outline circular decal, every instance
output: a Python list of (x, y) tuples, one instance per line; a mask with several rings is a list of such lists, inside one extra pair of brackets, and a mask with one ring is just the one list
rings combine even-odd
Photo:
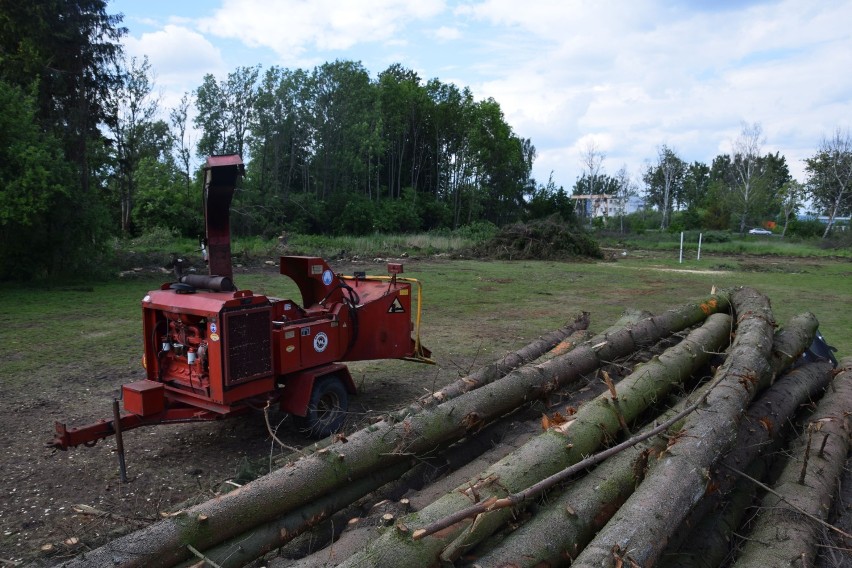
[(333, 280), (333, 272), (330, 270), (325, 270), (322, 275), (322, 279), (323, 283), (327, 286), (331, 285), (331, 284)]
[(211, 323), (210, 326), (210, 332), (212, 333), (216, 333), (217, 331), (217, 327), (216, 323)]
[(328, 337), (325, 332), (320, 332), (314, 337), (313, 344), (315, 351), (319, 352), (323, 352), (327, 348), (329, 341)]
[(214, 333), (209, 336), (210, 340), (215, 342), (220, 340), (218, 339), (220, 339), (218, 334)]

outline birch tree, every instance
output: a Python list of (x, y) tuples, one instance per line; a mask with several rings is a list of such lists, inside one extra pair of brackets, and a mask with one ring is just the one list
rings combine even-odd
[(649, 199), (653, 203), (658, 207), (662, 214), (660, 229), (666, 229), (670, 222), (670, 215), (672, 208), (672, 200), (674, 195), (679, 193), (682, 187), (686, 164), (677, 154), (676, 151), (664, 144), (658, 149), (657, 160), (655, 164), (649, 165), (643, 177)]
[(788, 228), (790, 218), (794, 216), (803, 203), (805, 195), (805, 187), (800, 183), (793, 179), (782, 186), (778, 194), (780, 202), (781, 210), (784, 220), (783, 230), (781, 236), (784, 237)]
[(852, 136), (848, 130), (844, 131), (837, 129), (831, 138), (824, 138), (816, 155), (805, 160), (808, 178), (807, 183), (808, 191), (818, 206), (824, 210), (828, 217), (828, 222), (822, 238), (829, 234), (838, 216), (847, 215), (852, 211)]
[(740, 135), (732, 143), (734, 156), (732, 162), (734, 178), (734, 194), (738, 208), (739, 224), (739, 232), (744, 233), (751, 213), (762, 189), (761, 184), (762, 173), (761, 162), (761, 147), (765, 141), (760, 123), (750, 124), (743, 122)]

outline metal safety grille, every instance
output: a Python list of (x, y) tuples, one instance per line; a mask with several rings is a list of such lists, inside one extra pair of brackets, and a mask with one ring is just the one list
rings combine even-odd
[(226, 312), (223, 316), (226, 325), (225, 332), (225, 385), (231, 385), (236, 384), (257, 378), (268, 376), (272, 373), (271, 326), (271, 308), (266, 307), (259, 309), (231, 312)]

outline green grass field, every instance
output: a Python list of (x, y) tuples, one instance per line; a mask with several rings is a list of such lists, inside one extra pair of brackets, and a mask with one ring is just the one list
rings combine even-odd
[[(473, 260), (428, 260), (408, 262), (405, 275), (420, 279), (424, 283), (423, 342), (437, 353), (482, 363), (564, 323), (580, 311), (590, 311), (595, 331), (607, 327), (628, 307), (657, 312), (709, 293), (712, 287), (752, 286), (769, 296), (779, 325), (800, 312), (811, 311), (818, 317), (823, 335), (845, 355), (852, 355), (852, 264), (845, 260), (818, 258), (805, 259), (710, 256), (678, 264), (676, 254), (639, 259), (630, 253), (616, 261), (580, 263), (529, 261), (505, 262)], [(148, 289), (157, 288), (168, 275), (123, 281), (95, 282), (64, 287), (4, 285), (0, 288), (0, 373), (6, 386), (37, 380), (42, 389), (60, 384), (68, 374), (113, 375), (138, 371), (142, 349), (139, 301)], [(272, 271), (236, 275), (238, 285), (270, 296), (299, 298), (290, 281)], [(355, 268), (381, 274), (385, 265), (373, 262)]]

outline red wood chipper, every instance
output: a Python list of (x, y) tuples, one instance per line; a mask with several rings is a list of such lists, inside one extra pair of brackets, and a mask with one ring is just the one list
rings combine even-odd
[[(259, 295), (247, 290), (238, 290), (233, 283), (230, 238), (230, 205), (236, 184), (245, 168), (239, 155), (212, 156), (206, 161), (204, 188), (205, 239), (201, 249), (208, 257), (208, 275), (189, 274), (146, 294), (142, 300), (145, 379), (122, 385), (123, 414), (114, 403), (113, 419), (71, 429), (58, 422), (51, 446), (64, 450), (83, 444), (88, 446), (117, 433), (121, 452), (121, 431), (154, 424), (219, 420), (272, 404), (298, 418), (312, 436), (325, 436), (338, 430), (344, 422), (349, 396), (357, 390), (344, 361), (379, 359), (407, 359), (428, 362), (430, 353), (419, 344), (421, 283), (400, 276), (402, 264), (388, 264), (388, 276), (336, 275), (322, 258), (299, 256), (280, 257), (280, 273), (293, 279), (301, 294), (302, 302)], [(413, 285), (417, 291), (417, 302), (413, 305)]]

